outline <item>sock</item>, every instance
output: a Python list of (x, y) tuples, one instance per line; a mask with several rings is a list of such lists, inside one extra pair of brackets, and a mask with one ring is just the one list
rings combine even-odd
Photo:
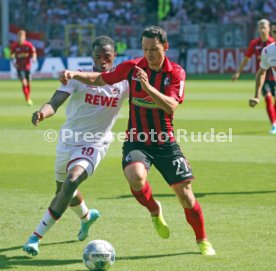
[(197, 201), (192, 209), (184, 208), (186, 209), (184, 209), (187, 221), (192, 227), (194, 231), (196, 236), (196, 240), (199, 240), (207, 238), (207, 236), (205, 232), (204, 222), (204, 218), (200, 204)]
[(265, 97), (266, 105), (266, 109), (270, 120), (272, 124), (276, 123), (276, 116), (275, 109), (273, 105), (273, 99), (271, 95), (269, 95)]
[(131, 191), (132, 193), (138, 202), (142, 205), (146, 207), (149, 211), (149, 212), (153, 212), (159, 209), (159, 207), (157, 203), (154, 199), (152, 194), (152, 190), (150, 185), (147, 180), (143, 188), (139, 191), (134, 191), (132, 188)]
[(82, 222), (86, 222), (89, 221), (90, 217), (90, 213), (88, 207), (86, 205), (84, 200), (78, 205), (74, 206), (70, 206), (71, 210), (75, 212), (76, 215), (80, 218)]
[(25, 100), (28, 101), (29, 99), (29, 91), (28, 86), (26, 86), (22, 85), (22, 89), (25, 97)]
[(45, 234), (45, 233), (49, 231), (53, 225), (57, 222), (60, 217), (58, 214), (49, 208), (48, 209), (44, 215), (44, 216), (38, 225), (35, 231), (34, 230), (34, 234), (40, 238), (42, 238)]
[(28, 96), (30, 100), (30, 98), (31, 88), (29, 83), (28, 81), (27, 87), (28, 91)]

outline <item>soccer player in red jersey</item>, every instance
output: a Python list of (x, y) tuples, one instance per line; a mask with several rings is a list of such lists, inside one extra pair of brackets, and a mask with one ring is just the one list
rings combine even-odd
[(147, 208), (152, 218), (153, 225), (160, 237), (166, 239), (170, 234), (169, 228), (163, 216), (160, 202), (156, 201), (153, 196), (151, 187), (147, 179), (148, 172), (152, 163), (160, 173), (177, 196), (183, 208), (187, 221), (193, 228), (200, 251), (202, 255), (215, 255), (215, 251), (207, 238), (205, 230), (203, 212), (193, 193), (191, 181), (194, 179), (191, 168), (175, 139), (173, 129), (173, 116), (178, 104), (182, 103), (184, 98), (185, 71), (177, 64), (170, 61), (165, 55), (169, 47), (166, 33), (161, 27), (153, 26), (144, 29), (141, 40), (145, 57), (123, 62), (111, 71), (102, 73), (85, 73), (66, 71), (61, 72), (60, 79), (64, 84), (69, 79), (75, 79), (85, 83), (99, 86), (127, 80), (130, 86), (129, 111), (129, 119), (126, 140), (123, 147), (123, 156), (122, 163), (125, 175), (133, 195), (140, 204)]
[[(275, 42), (269, 45), (262, 50), (260, 65), (259, 69), (256, 75), (256, 77), (255, 96), (249, 100), (249, 106), (254, 107), (259, 103), (259, 99), (261, 91), (265, 82), (266, 74), (269, 69), (271, 69), (274, 75), (275, 80), (276, 78), (276, 46)], [(276, 22), (272, 22), (271, 27), (272, 36), (276, 41)], [(274, 123), (270, 132), (272, 134), (276, 135), (276, 123)], [(276, 85), (275, 83), (274, 90), (274, 106), (275, 116), (276, 114), (276, 102), (275, 91)], [(271, 108), (271, 111), (273, 111), (273, 104), (271, 103), (269, 107)]]
[(20, 80), (22, 84), (22, 89), (25, 96), (26, 101), (29, 105), (33, 105), (33, 103), (30, 97), (31, 88), (30, 87), (30, 79), (31, 59), (34, 63), (37, 59), (36, 50), (32, 43), (26, 40), (26, 33), (24, 30), (20, 30), (17, 34), (17, 42), (14, 43), (11, 47), (11, 54), (12, 62), (16, 69), (17, 69), (18, 77)]
[[(232, 80), (237, 80), (244, 67), (248, 62), (250, 58), (254, 55), (256, 56), (256, 71), (258, 71), (260, 63), (261, 57), (261, 53), (263, 48), (274, 42), (274, 39), (269, 35), (270, 29), (270, 25), (269, 20), (263, 19), (258, 22), (258, 28), (260, 37), (254, 39), (250, 42), (245, 56), (241, 63), (239, 68), (237, 72), (233, 75)], [(272, 72), (271, 67), (266, 74), (265, 81), (262, 88), (262, 93), (265, 99), (266, 104), (266, 108), (270, 121), (272, 125), (272, 130), (276, 123), (276, 108), (273, 104), (273, 95), (275, 98), (275, 79)]]

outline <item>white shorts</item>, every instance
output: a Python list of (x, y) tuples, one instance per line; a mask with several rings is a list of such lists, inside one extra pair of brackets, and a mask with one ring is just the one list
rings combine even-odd
[(96, 145), (92, 143), (88, 143), (84, 145), (80, 145), (76, 146), (67, 144), (59, 141), (56, 147), (56, 153), (55, 170), (56, 180), (60, 182), (64, 182), (67, 176), (67, 172), (75, 166), (78, 165), (84, 168), (89, 176), (93, 173), (101, 161), (104, 157), (110, 144)]

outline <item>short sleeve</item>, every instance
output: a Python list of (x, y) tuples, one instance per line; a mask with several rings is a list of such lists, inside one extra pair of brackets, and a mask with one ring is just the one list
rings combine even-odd
[(127, 79), (129, 73), (133, 66), (132, 62), (128, 61), (126, 61), (111, 69), (110, 71), (102, 73), (102, 78), (104, 81), (106, 83), (110, 85), (120, 82)]
[(249, 44), (249, 45), (245, 54), (246, 57), (251, 58), (254, 53), (254, 43), (252, 40)]
[(181, 67), (180, 69), (176, 69), (172, 74), (171, 81), (170, 85), (166, 88), (165, 94), (170, 97), (173, 97), (178, 103), (182, 103), (184, 99), (184, 92), (186, 75), (184, 70)]
[(74, 80), (69, 80), (67, 84), (65, 85), (62, 84), (58, 89), (58, 91), (61, 91), (66, 92), (70, 94), (71, 94), (75, 91), (73, 90), (77, 90), (78, 88), (78, 81)]
[(30, 44), (29, 42), (30, 53), (34, 54), (35, 52), (36, 54), (36, 49), (31, 42)]
[(267, 50), (265, 47), (262, 51), (261, 58), (260, 66), (263, 70), (267, 70), (269, 69), (271, 65), (268, 62), (268, 55)]

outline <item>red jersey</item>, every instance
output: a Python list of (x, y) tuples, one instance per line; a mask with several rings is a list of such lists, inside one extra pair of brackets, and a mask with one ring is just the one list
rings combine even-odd
[(147, 145), (161, 145), (167, 142), (174, 142), (175, 140), (173, 129), (173, 115), (170, 115), (156, 105), (148, 94), (143, 90), (140, 82), (136, 75), (138, 71), (135, 66), (141, 67), (147, 74), (149, 79), (149, 83), (158, 90), (165, 95), (173, 98), (180, 103), (182, 103), (184, 98), (184, 93), (185, 71), (177, 64), (169, 61), (169, 59), (165, 56), (164, 64), (161, 72), (157, 72), (150, 69), (145, 58), (139, 58), (127, 61), (122, 63), (110, 71), (102, 74), (103, 80), (108, 84), (113, 84), (124, 80), (128, 80), (130, 88), (129, 107), (129, 119), (127, 132), (128, 140), (139, 141)]
[[(265, 42), (262, 41), (260, 37), (252, 40), (249, 44), (247, 51), (245, 55), (246, 57), (251, 58), (254, 54), (256, 58), (256, 71), (258, 71), (261, 59), (261, 53), (263, 48), (274, 42), (275, 42), (273, 38), (269, 36), (268, 40)], [(269, 69), (266, 74), (266, 80), (270, 80), (275, 81), (275, 79), (274, 77), (271, 69)]]
[(36, 51), (35, 47), (28, 41), (24, 41), (24, 43), (22, 44), (17, 43), (19, 42), (15, 42), (11, 47), (11, 54), (15, 54), (16, 61), (17, 67), (18, 65), (17, 69), (21, 70), (25, 70), (29, 71), (31, 67), (31, 59), (33, 55)]

